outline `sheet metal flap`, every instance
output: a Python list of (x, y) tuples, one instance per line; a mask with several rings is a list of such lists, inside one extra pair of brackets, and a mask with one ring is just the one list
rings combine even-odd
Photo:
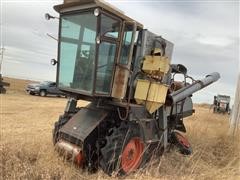
[(75, 138), (79, 139), (83, 142), (88, 135), (94, 130), (107, 115), (108, 114), (107, 111), (106, 111), (102, 109), (97, 109), (91, 108), (85, 107), (87, 108), (83, 108), (80, 110), (60, 129), (60, 133), (64, 133), (69, 135)]

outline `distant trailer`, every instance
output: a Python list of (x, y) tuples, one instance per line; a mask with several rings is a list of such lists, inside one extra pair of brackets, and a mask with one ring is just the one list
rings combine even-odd
[(216, 95), (218, 96), (214, 96), (213, 108), (213, 112), (216, 113), (221, 113), (225, 114), (226, 113), (230, 114), (230, 98), (231, 100), (230, 96), (224, 95)]

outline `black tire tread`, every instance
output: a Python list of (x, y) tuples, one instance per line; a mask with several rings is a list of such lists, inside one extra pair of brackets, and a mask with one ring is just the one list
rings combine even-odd
[(113, 172), (117, 172), (117, 174), (122, 175), (126, 174), (125, 173), (120, 167), (120, 158), (124, 145), (128, 142), (131, 137), (136, 136), (140, 137), (139, 136), (138, 128), (135, 127), (124, 122), (122, 122), (119, 128), (115, 127), (111, 130), (114, 131), (110, 134), (112, 135), (106, 137), (106, 145), (100, 150), (102, 156), (100, 160), (100, 166), (104, 172), (111, 176)]
[(193, 152), (191, 145), (188, 147), (184, 146), (183, 144), (179, 142), (176, 134), (180, 134), (181, 136), (181, 133), (175, 132), (176, 131), (172, 132), (171, 137), (171, 143), (175, 145), (180, 153), (184, 155), (191, 155)]

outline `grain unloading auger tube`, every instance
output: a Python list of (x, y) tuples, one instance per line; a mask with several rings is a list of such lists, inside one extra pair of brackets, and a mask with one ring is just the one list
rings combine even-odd
[(174, 104), (185, 99), (185, 98), (202, 89), (206, 87), (214, 82), (216, 82), (219, 78), (220, 80), (220, 74), (217, 72), (215, 72), (208, 75), (203, 79), (202, 80), (198, 80), (189, 85), (174, 92), (168, 95), (172, 102)]

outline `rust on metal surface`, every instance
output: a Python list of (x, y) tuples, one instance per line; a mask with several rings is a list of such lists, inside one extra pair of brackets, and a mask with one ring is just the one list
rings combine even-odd
[(55, 146), (56, 150), (68, 160), (69, 160), (75, 163), (80, 167), (82, 167), (83, 166), (84, 158), (82, 151), (82, 149), (80, 147), (68, 142), (61, 139), (61, 140), (58, 141)]
[(74, 8), (79, 6), (100, 7), (118, 16), (124, 20), (127, 21), (132, 22), (136, 22), (138, 28), (142, 29), (143, 27), (143, 25), (141, 23), (137, 22), (131, 18), (125, 15), (122, 11), (108, 3), (100, 0), (64, 0), (64, 3), (59, 5), (54, 6), (54, 8), (57, 12), (61, 12), (63, 9), (70, 8), (74, 7)]
[(114, 81), (113, 85), (112, 94), (111, 96), (115, 98), (119, 98), (120, 99), (124, 98), (126, 92), (126, 88), (127, 82), (129, 76), (129, 72), (126, 68), (122, 68), (118, 66), (117, 65), (116, 69)]

